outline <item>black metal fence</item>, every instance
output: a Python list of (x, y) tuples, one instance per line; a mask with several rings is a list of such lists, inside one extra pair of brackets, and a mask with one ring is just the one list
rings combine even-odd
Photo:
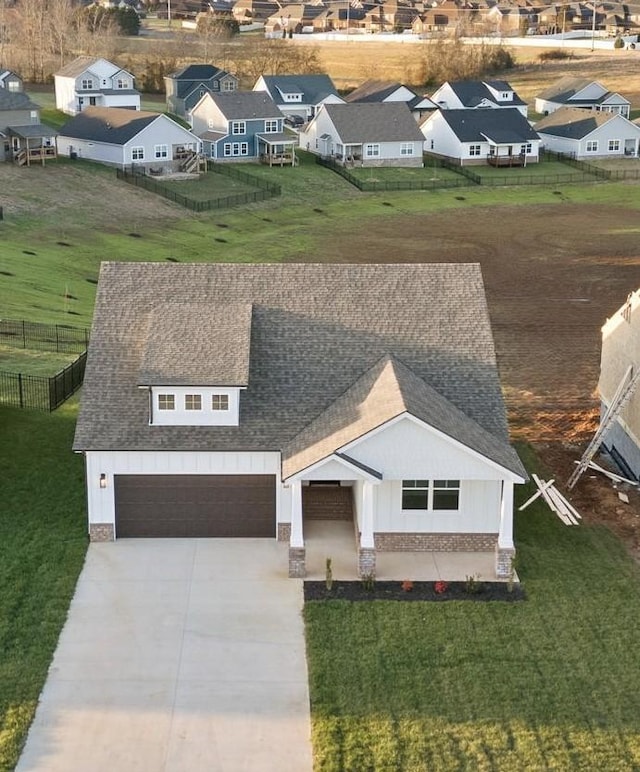
[[(465, 187), (474, 183), (468, 179), (462, 178), (453, 178), (432, 180), (428, 179), (384, 180), (369, 180), (363, 179), (349, 171), (346, 167), (332, 159), (316, 156), (316, 163), (337, 173), (350, 183), (363, 192), (421, 190), (436, 190)], [(438, 167), (445, 165), (437, 162)]]
[(0, 319), (0, 342), (18, 348), (26, 348), (64, 353), (81, 353), (87, 349), (89, 338), (89, 331), (85, 328), (81, 328), (62, 325), (37, 323), (19, 320)]
[(262, 201), (280, 195), (281, 191), (280, 186), (249, 174), (234, 170), (237, 174), (229, 173), (233, 171), (222, 165), (215, 165), (208, 163), (208, 170), (240, 180), (258, 189), (222, 197), (203, 200), (196, 199), (183, 195), (170, 186), (156, 179), (151, 178), (139, 172), (120, 169), (116, 169), (117, 177), (129, 183), (164, 197), (195, 212), (202, 212)]
[(17, 407), (49, 411), (53, 411), (65, 401), (81, 386), (85, 370), (87, 354), (83, 352), (76, 360), (62, 370), (50, 377), (30, 375), (26, 374), (0, 371), (0, 402)]

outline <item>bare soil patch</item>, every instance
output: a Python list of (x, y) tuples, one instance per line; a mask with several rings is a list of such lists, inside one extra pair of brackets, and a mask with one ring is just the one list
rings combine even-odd
[[(576, 460), (597, 426), (599, 408), (595, 392), (599, 373), (601, 325), (624, 301), (630, 291), (640, 287), (640, 241), (632, 226), (638, 223), (638, 210), (624, 207), (572, 204), (559, 200), (557, 204), (522, 207), (476, 208), (443, 211), (426, 215), (398, 215), (391, 226), (388, 219), (370, 220), (362, 231), (328, 234), (325, 246), (327, 259), (374, 262), (481, 262), (501, 374), (513, 437), (533, 443), (561, 487), (566, 481)], [(583, 477), (571, 497), (587, 520), (607, 523), (640, 555), (640, 496), (632, 491), (630, 505), (622, 504), (608, 482)]]

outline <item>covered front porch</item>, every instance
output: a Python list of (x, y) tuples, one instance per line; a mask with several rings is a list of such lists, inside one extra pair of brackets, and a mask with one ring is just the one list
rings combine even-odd
[(46, 160), (51, 160), (57, 158), (56, 145), (57, 130), (44, 124), (30, 124), (24, 126), (8, 127), (7, 132), (11, 157), (15, 164), (29, 166), (36, 162), (44, 166)]

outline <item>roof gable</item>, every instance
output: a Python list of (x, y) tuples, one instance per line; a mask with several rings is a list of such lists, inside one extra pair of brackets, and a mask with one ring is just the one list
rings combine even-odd
[(621, 122), (628, 127), (635, 125), (619, 114), (602, 111), (580, 109), (565, 106), (558, 109), (536, 123), (534, 127), (537, 132), (577, 140), (585, 138), (601, 127), (613, 121)]
[(179, 125), (163, 114), (141, 111), (128, 110), (117, 108), (89, 107), (68, 121), (59, 131), (60, 136), (91, 140), (110, 144), (123, 145), (139, 134), (150, 125), (156, 121), (168, 121), (180, 129)]
[(342, 143), (365, 142), (423, 141), (424, 139), (406, 103), (402, 102), (376, 102), (367, 103), (325, 104), (322, 109), (330, 119)]
[(306, 104), (313, 105), (318, 104), (328, 96), (333, 95), (338, 96), (336, 88), (329, 76), (322, 74), (312, 74), (308, 75), (285, 75), (261, 76), (265, 86), (276, 102), (281, 101), (278, 97), (288, 94), (302, 94), (302, 101), (297, 104)]
[(422, 125), (426, 124), (430, 120), (445, 120), (460, 142), (478, 142), (492, 137), (496, 143), (520, 142), (527, 142), (540, 139), (527, 120), (517, 108), (506, 108), (499, 110), (477, 110), (473, 109), (459, 110), (442, 110), (437, 114), (427, 117)]
[(259, 91), (252, 91), (246, 92), (234, 91), (226, 93), (207, 94), (203, 99), (210, 99), (218, 108), (224, 117), (229, 120), (243, 120), (276, 119), (282, 117), (282, 113), (268, 93)]

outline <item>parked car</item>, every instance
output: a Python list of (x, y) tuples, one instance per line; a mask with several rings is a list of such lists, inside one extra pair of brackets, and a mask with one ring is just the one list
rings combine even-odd
[(284, 122), (287, 125), (294, 128), (298, 128), (304, 125), (305, 121), (303, 117), (299, 115), (285, 115)]

